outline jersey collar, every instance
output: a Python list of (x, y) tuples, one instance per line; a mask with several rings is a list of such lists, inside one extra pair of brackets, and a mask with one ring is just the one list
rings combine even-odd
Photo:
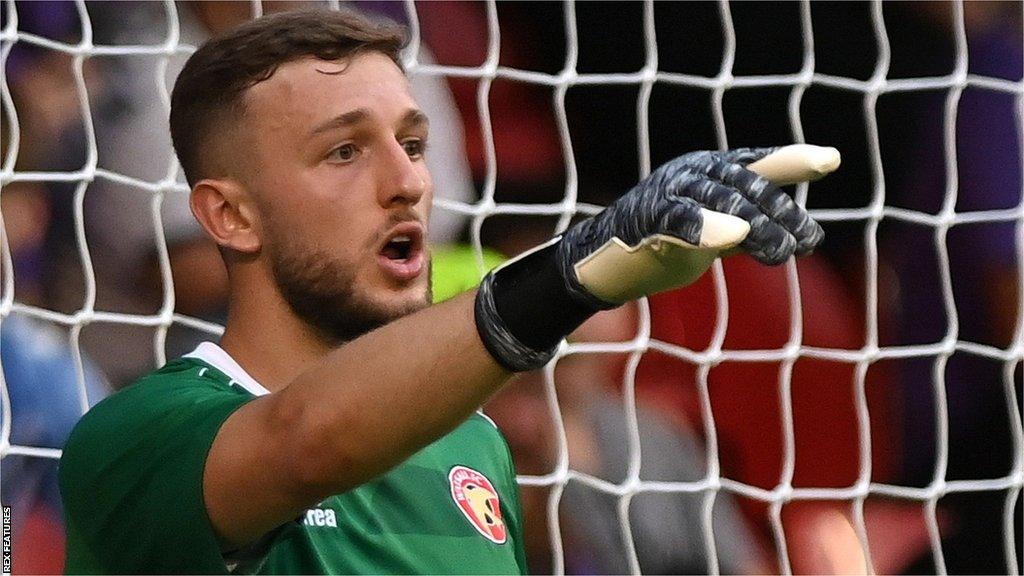
[(193, 358), (203, 361), (223, 373), (230, 378), (232, 384), (236, 384), (256, 396), (262, 396), (271, 393), (253, 378), (225, 351), (217, 344), (210, 342), (203, 342), (195, 349), (183, 357)]

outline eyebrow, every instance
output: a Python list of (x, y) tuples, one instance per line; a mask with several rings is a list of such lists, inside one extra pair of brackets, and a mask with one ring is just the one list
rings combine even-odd
[(429, 127), (429, 120), (426, 114), (422, 111), (418, 109), (410, 109), (403, 117), (400, 123), (404, 128), (419, 127)]
[(315, 136), (334, 129), (341, 128), (357, 124), (369, 117), (369, 111), (364, 108), (359, 108), (339, 115), (328, 120), (315, 127), (311, 132), (311, 136)]
[[(366, 120), (370, 115), (369, 109), (363, 108), (358, 108), (332, 118), (320, 124), (312, 130), (311, 136), (316, 136), (325, 132), (358, 124)], [(418, 109), (411, 109), (405, 113), (400, 121), (400, 125), (404, 128), (421, 127), (429, 126), (429, 121), (425, 113)]]

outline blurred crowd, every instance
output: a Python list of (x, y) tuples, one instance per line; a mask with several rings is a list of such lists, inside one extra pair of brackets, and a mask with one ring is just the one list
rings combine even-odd
[[(664, 351), (646, 350), (637, 362), (627, 353), (587, 352), (584, 347), (560, 359), (552, 372), (520, 375), (484, 408), (506, 434), (519, 474), (543, 478), (557, 469), (563, 456), (583, 481), (522, 486), (528, 557), (535, 573), (554, 570), (553, 541), (559, 540), (567, 573), (628, 573), (631, 546), (644, 573), (706, 573), (705, 492), (639, 491), (621, 511), (619, 496), (595, 486), (619, 485), (636, 473), (643, 482), (694, 482), (721, 476), (754, 490), (719, 490), (712, 502), (713, 545), (722, 573), (778, 572), (777, 529), (784, 533), (793, 572), (858, 572), (864, 569), (851, 500), (783, 500), (780, 510), (753, 496), (784, 487), (843, 488), (867, 481), (902, 486), (1006, 476), (1021, 457), (1010, 430), (1020, 418), (1021, 367), (964, 350), (861, 362), (771, 356), (698, 365)], [(174, 312), (216, 323), (223, 321), (227, 278), (215, 248), (192, 219), (166, 127), (166, 95), (188, 54), (96, 56), (84, 59), (79, 87), (72, 55), (24, 42), (2, 47), (13, 109), (3, 108), (0, 158), (17, 146), (15, 172), (68, 172), (94, 164), (125, 179), (3, 181), (2, 204), (5, 249), (12, 254), (15, 302), (72, 315), (95, 298), (94, 310), (154, 317), (173, 296)], [(648, 322), (651, 339), (688, 350), (779, 351), (794, 345), (854, 351), (939, 343), (952, 338), (1008, 350), (1021, 327), (1019, 217), (937, 227), (889, 217), (876, 224), (859, 216), (823, 222), (827, 236), (819, 252), (796, 262), (797, 291), (788, 267), (767, 268), (739, 255), (694, 285), (595, 316), (570, 338), (571, 343), (632, 343)], [(799, 126), (806, 141), (839, 147), (845, 161), (839, 173), (810, 187), (807, 204), (815, 209), (861, 209), (878, 203), (926, 214), (1017, 209), (1022, 205), (1022, 121), (1014, 93), (968, 86), (955, 103), (955, 142), (945, 142), (949, 89), (887, 92), (869, 104), (863, 93), (815, 85), (802, 94)], [(603, 205), (629, 189), (640, 176), (637, 83), (572, 86), (563, 102), (573, 158), (565, 159), (555, 88), (498, 78), (486, 96), (495, 155), (494, 196), (498, 203), (558, 203), (574, 181), (580, 202)], [(159, 327), (95, 321), (76, 329), (13, 311), (0, 323), (0, 363), (11, 403), (10, 445), (59, 448), (84, 408), (156, 367), (162, 347), (171, 358), (216, 335), (175, 323), (165, 334)], [(562, 2), (498, 4), (501, 66), (557, 75), (574, 49), (579, 74), (633, 73), (646, 63), (642, 3), (576, 3), (576, 46), (567, 41)], [(651, 166), (691, 150), (793, 143), (789, 86), (728, 89), (721, 104), (727, 143), (717, 130), (711, 90), (659, 81), (651, 92), (646, 119)], [(479, 99), (480, 79), (412, 74), (413, 91), (432, 122), (430, 164), (438, 198), (472, 204), (491, 181)], [(63, 540), (53, 458), (7, 454), (0, 463), (3, 503), (14, 507), (15, 573), (59, 572)], [(999, 573), (1007, 570), (1002, 531), (1006, 490), (948, 494), (939, 500), (937, 518), (947, 570), (954, 573)], [(882, 5), (890, 51), (888, 78), (949, 76), (957, 62), (952, 4), (925, 2)], [(737, 76), (797, 73), (805, 62), (799, 3), (729, 3), (736, 39), (732, 73)], [(715, 77), (723, 66), (722, 4), (654, 3), (658, 70)], [(872, 77), (880, 60), (869, 3), (818, 3), (811, 7), (816, 72), (862, 80)], [(880, 573), (935, 572), (923, 502), (870, 496), (863, 507), (874, 570)], [(474, 2), (416, 3), (422, 38), (419, 63), (479, 67), (488, 55), (486, 4)], [(965, 3), (969, 73), (1019, 82), (1024, 74), (1021, 2)], [(86, 1), (94, 45), (162, 45), (172, 29), (163, 3)], [(436, 207), (430, 233), (435, 247), (435, 297), (471, 288), (479, 276), (467, 217)], [(15, 12), (18, 30), (74, 45), (83, 37), (82, 20), (74, 3), (5, 1), (0, 5), (5, 30)], [(479, 230), (489, 267), (555, 234), (558, 216), (493, 216)], [(249, 2), (175, 3), (180, 42), (194, 45), (253, 16)], [(403, 2), (373, 1), (354, 8), (407, 23)], [(869, 119), (877, 119), (881, 172), (873, 166)], [(263, 12), (303, 7), (295, 2), (262, 2)], [(1019, 496), (1013, 515), (1017, 551), (1021, 550)], [(949, 414), (945, 431), (935, 413), (943, 401)], [(870, 454), (860, 444), (866, 424), (870, 433)], [(169, 278), (159, 264), (166, 245)]]

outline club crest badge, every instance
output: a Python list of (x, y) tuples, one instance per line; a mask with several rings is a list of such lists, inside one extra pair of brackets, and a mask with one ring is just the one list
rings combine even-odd
[(498, 493), (491, 483), (483, 474), (464, 466), (454, 466), (449, 473), (449, 479), (452, 498), (463, 514), (480, 534), (492, 542), (499, 544), (505, 543), (507, 538), (507, 528), (502, 518)]

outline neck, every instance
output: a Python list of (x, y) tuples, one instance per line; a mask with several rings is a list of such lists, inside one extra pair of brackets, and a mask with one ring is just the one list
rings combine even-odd
[(316, 332), (297, 317), (271, 282), (264, 278), (256, 278), (256, 271), (251, 269), (232, 270), (227, 322), (220, 346), (258, 382), (273, 393), (281, 390), (330, 351), (332, 347), (317, 336)]

